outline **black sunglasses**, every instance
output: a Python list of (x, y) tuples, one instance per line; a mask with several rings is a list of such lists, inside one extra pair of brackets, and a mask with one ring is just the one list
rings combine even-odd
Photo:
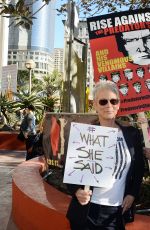
[(100, 99), (99, 102), (100, 105), (103, 106), (107, 104), (108, 102), (108, 101), (113, 105), (117, 105), (119, 103), (119, 99), (109, 99), (111, 100), (104, 99)]

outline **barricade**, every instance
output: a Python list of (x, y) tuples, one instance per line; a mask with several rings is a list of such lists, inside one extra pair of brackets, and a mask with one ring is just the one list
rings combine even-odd
[[(70, 200), (70, 196), (64, 194), (45, 182), (41, 176), (41, 174), (45, 169), (45, 161), (43, 157), (38, 157), (31, 160), (24, 162), (18, 166), (15, 170), (13, 174), (12, 181), (12, 212), (13, 220), (18, 228), (20, 230), (44, 230), (48, 229), (55, 230), (70, 230), (69, 223), (65, 216)], [(135, 222), (128, 224), (126, 227), (127, 230), (146, 230), (149, 228), (150, 220), (150, 216), (140, 215), (135, 215)]]
[(12, 181), (12, 214), (13, 220), (19, 230), (44, 230), (48, 229), (57, 230), (70, 230), (69, 223), (65, 216), (68, 205), (71, 197), (59, 191), (44, 181), (40, 174), (45, 170), (45, 165), (43, 157), (38, 157), (31, 160), (24, 162), (18, 166), (15, 170), (13, 174)]
[(0, 150), (17, 150), (15, 151), (19, 150), (19, 151), (21, 150), (25, 150), (25, 143), (18, 140), (17, 137), (18, 133), (16, 132), (0, 131)]

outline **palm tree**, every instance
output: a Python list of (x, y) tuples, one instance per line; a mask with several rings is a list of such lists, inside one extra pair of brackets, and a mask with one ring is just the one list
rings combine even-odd
[(39, 91), (41, 91), (41, 93), (45, 96), (50, 97), (59, 93), (60, 94), (62, 87), (62, 77), (60, 73), (56, 70), (54, 70), (51, 74), (43, 77), (42, 84), (39, 85), (42, 87), (39, 87)]
[[(18, 93), (20, 91), (29, 91), (29, 72), (26, 70), (18, 70), (17, 79), (17, 89)], [(32, 74), (32, 91), (35, 92), (33, 91), (38, 91), (38, 93), (40, 89), (41, 91), (41, 87), (37, 87), (40, 86), (44, 83), (41, 80), (37, 79), (33, 73)]]
[(44, 110), (48, 112), (54, 112), (54, 108), (56, 103), (57, 103), (59, 99), (55, 97), (43, 97), (41, 100), (44, 106)]
[(1, 92), (0, 97), (0, 115), (2, 114), (5, 119), (4, 118), (4, 123), (10, 124), (10, 119), (11, 121), (10, 115), (13, 111), (13, 102), (8, 99), (7, 95), (3, 95)]
[(40, 84), (35, 85), (35, 90), (38, 91), (38, 95), (41, 96), (41, 100), (44, 106), (44, 110), (48, 111), (49, 112), (54, 112), (54, 108), (59, 101), (60, 101), (62, 92), (62, 77), (60, 73), (56, 70), (54, 70), (51, 74), (43, 77), (43, 82), (42, 80)]
[(37, 97), (37, 92), (32, 92), (32, 93), (30, 96), (29, 93), (24, 91), (20, 91), (19, 93), (14, 93), (12, 94), (16, 97), (16, 101), (13, 102), (13, 105), (16, 110), (16, 111), (22, 109), (26, 108), (30, 105), (32, 105), (30, 104), (34, 105), (35, 109), (38, 110), (43, 110), (43, 105), (39, 97)]
[(20, 91), (22, 92), (17, 93), (13, 93), (16, 98), (16, 101), (13, 102), (13, 106), (14, 110), (16, 113), (23, 109), (27, 108), (28, 106), (32, 104), (35, 108), (36, 112), (35, 114), (37, 123), (39, 123), (42, 118), (44, 111), (44, 107), (42, 102), (38, 96), (37, 98), (37, 92), (32, 92), (30, 96), (28, 92)]
[(16, 98), (16, 99), (13, 103), (14, 109), (16, 112), (21, 110), (25, 108), (30, 104), (34, 105), (37, 112), (36, 114), (37, 120), (40, 120), (43, 114), (44, 110), (51, 112), (53, 112), (56, 104), (60, 99), (61, 92), (62, 88), (62, 78), (60, 74), (55, 70), (53, 73), (47, 76), (43, 77), (43, 79), (42, 80), (38, 79), (33, 75), (32, 76), (32, 91), (31, 95), (29, 95), (28, 88), (28, 77), (27, 79), (28, 74), (27, 71), (19, 71), (18, 76), (18, 92), (13, 94)]

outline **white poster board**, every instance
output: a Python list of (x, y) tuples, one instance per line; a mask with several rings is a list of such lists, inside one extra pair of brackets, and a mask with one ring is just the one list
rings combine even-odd
[(71, 122), (70, 134), (68, 144), (67, 156), (66, 161), (64, 177), (63, 183), (67, 183), (74, 184), (87, 185), (99, 187), (108, 187), (111, 185), (113, 177), (112, 176), (115, 166), (115, 157), (117, 138), (118, 128), (113, 128), (93, 125)]
[(17, 65), (15, 64), (11, 64), (13, 65), (3, 66), (2, 69), (2, 77), (1, 88), (2, 94), (4, 94), (9, 90), (11, 90), (13, 92), (17, 92)]

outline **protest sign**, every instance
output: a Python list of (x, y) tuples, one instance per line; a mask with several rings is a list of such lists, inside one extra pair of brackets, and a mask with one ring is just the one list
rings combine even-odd
[(94, 124), (98, 123), (98, 118), (97, 114), (81, 113), (47, 113), (46, 112), (44, 121), (42, 125), (43, 125), (43, 147), (44, 153), (48, 167), (49, 168), (60, 168), (64, 167), (65, 160), (67, 152), (69, 134), (71, 122), (85, 123), (88, 124)]
[(66, 183), (86, 185), (94, 186), (99, 187), (110, 187), (113, 180), (113, 173), (115, 169), (116, 151), (117, 136), (118, 130), (117, 128), (113, 128), (93, 125), (72, 122), (71, 125), (68, 146), (65, 168), (64, 178), (63, 182)]
[(2, 69), (2, 86), (1, 88), (2, 94), (8, 93), (8, 91), (15, 92), (17, 91), (17, 65), (15, 64), (11, 64), (13, 65), (3, 66)]
[(121, 12), (104, 15), (88, 18), (87, 20), (90, 42), (91, 51), (94, 70), (94, 78), (95, 82), (102, 80), (110, 80), (115, 82), (118, 86), (120, 92), (121, 104), (120, 109), (118, 115), (123, 115), (136, 113), (148, 110), (150, 110), (150, 9), (139, 9), (141, 10), (127, 11)]

